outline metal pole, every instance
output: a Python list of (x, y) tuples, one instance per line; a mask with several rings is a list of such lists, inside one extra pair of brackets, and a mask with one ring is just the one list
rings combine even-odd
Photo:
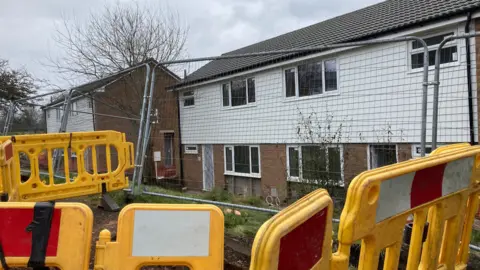
[(15, 105), (14, 101), (11, 101), (7, 112), (7, 117), (6, 115), (4, 126), (3, 133), (4, 137), (9, 132), (11, 123), (13, 118), (15, 109)]
[[(66, 132), (68, 121), (68, 115), (70, 111), (70, 108), (71, 98), (75, 90), (71, 89), (68, 94), (68, 95), (65, 96), (65, 99), (63, 107), (63, 112), (64, 112), (61, 119), (61, 124), (58, 133), (62, 133)], [(53, 159), (53, 163), (54, 167), (53, 170), (54, 174), (58, 172), (57, 171), (60, 166), (60, 160), (59, 155), (60, 157), (60, 152), (59, 150), (55, 150)], [(68, 153), (64, 153), (65, 156)]]
[(140, 122), (138, 131), (138, 135), (136, 147), (135, 159), (134, 163), (135, 165), (132, 184), (131, 191), (134, 195), (135, 191), (135, 182), (138, 176), (139, 172), (138, 164), (140, 163), (142, 150), (141, 148), (142, 144), (142, 140), (144, 128), (145, 116), (145, 111), (147, 102), (148, 94), (148, 86), (150, 78), (150, 66), (147, 62), (147, 64), (145, 64), (146, 68), (146, 74), (143, 99), (141, 111)]
[[(149, 97), (147, 111), (146, 110), (145, 131), (145, 135), (142, 142), (142, 147), (140, 159), (140, 166), (138, 167), (138, 171), (136, 177), (138, 178), (133, 177), (137, 180), (138, 190), (140, 188), (143, 175), (143, 169), (145, 161), (145, 157), (148, 145), (150, 134), (150, 125), (151, 111), (154, 93), (156, 78), (156, 68), (157, 68), (159, 64), (156, 64), (153, 69), (152, 72), (152, 77), (150, 87)], [(133, 190), (135, 196), (137, 194), (135, 190)]]
[[(438, 119), (438, 108), (439, 96), (440, 74), (440, 54), (442, 49), (446, 43), (450, 41), (455, 39), (475, 37), (476, 36), (480, 36), (480, 33), (474, 32), (474, 33), (455, 36), (446, 37), (439, 45), (436, 51), (435, 58), (435, 65), (434, 80), (433, 85), (434, 83), (434, 89), (432, 119), (432, 150), (436, 149), (437, 145), (437, 141)], [(471, 67), (466, 67), (469, 68)]]
[(20, 98), (22, 99), (17, 99), (16, 102), (20, 102), (29, 100), (38, 98), (46, 96), (51, 95), (58, 93), (64, 92), (67, 90), (59, 90), (51, 92), (38, 95), (30, 97)]

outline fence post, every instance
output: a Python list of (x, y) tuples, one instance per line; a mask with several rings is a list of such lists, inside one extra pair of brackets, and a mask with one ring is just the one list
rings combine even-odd
[[(440, 54), (442, 49), (446, 43), (455, 39), (475, 37), (476, 36), (480, 36), (480, 33), (474, 32), (474, 33), (455, 36), (451, 36), (444, 39), (439, 45), (436, 51), (435, 57), (435, 61), (434, 82), (433, 81), (434, 86), (433, 109), (432, 116), (432, 150), (435, 150), (437, 146), (437, 141), (438, 119), (438, 103), (439, 99), (440, 71)], [(468, 69), (472, 67), (467, 66)]]

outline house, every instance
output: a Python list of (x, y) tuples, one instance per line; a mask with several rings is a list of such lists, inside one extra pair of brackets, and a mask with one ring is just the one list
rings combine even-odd
[[(66, 131), (71, 132), (113, 130), (125, 133), (127, 141), (137, 143), (139, 121), (145, 85), (146, 65), (152, 69), (158, 63), (152, 59), (123, 71), (76, 87), (71, 100), (71, 108)], [(175, 74), (166, 68), (159, 66), (156, 70), (156, 79), (153, 103), (151, 139), (151, 151), (147, 153), (146, 172), (150, 172), (151, 178), (180, 180), (180, 146), (178, 116), (177, 93), (170, 91), (166, 92), (166, 86), (176, 83), (180, 80)], [(64, 98), (61, 97), (44, 106), (48, 134), (58, 132), (61, 122), (63, 111)], [(99, 171), (104, 170), (106, 165), (104, 148), (97, 149)], [(154, 152), (161, 155), (161, 161), (153, 161)], [(116, 155), (115, 149), (111, 148), (112, 157)], [(87, 149), (87, 154), (91, 153), (91, 149)], [(86, 162), (90, 162), (90, 156)], [(76, 157), (74, 152), (72, 157)]]
[[(180, 128), (182, 139), (184, 182), (188, 188), (209, 190), (214, 187), (225, 187), (236, 194), (285, 197), (289, 186), (314, 178), (312, 171), (321, 172), (325, 178), (347, 185), (356, 175), (365, 170), (413, 158), (419, 156), (421, 113), (423, 51), (417, 41), (402, 41), (393, 43), (308, 52), (214, 60), (204, 65), (171, 88), (180, 94)], [(223, 54), (234, 55), (273, 50), (289, 49), (357, 41), (413, 36), (425, 38), (429, 47), (430, 65), (429, 82), (433, 81), (434, 53), (440, 42), (446, 37), (480, 29), (480, 1), (454, 0), (420, 1), (389, 0)], [(442, 51), (441, 62), (439, 133), (439, 143), (478, 142), (477, 78), (480, 74), (476, 64), (479, 37), (467, 40), (459, 39), (447, 43)], [(431, 116), (432, 86), (430, 86), (427, 143), (431, 137)], [(469, 90), (472, 94), (472, 101), (469, 105)], [(318, 130), (309, 134), (311, 126)], [(468, 78), (468, 66), (472, 74)]]

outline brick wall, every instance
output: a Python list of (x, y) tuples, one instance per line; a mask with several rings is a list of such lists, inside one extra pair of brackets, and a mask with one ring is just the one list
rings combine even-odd
[(412, 145), (410, 144), (397, 144), (398, 158), (398, 162), (402, 162), (408, 160), (410, 160), (412, 157)]
[[(174, 140), (173, 145), (175, 166), (179, 173), (180, 163), (178, 117), (177, 92), (170, 92), (166, 90), (166, 87), (174, 84), (175, 80), (172, 76), (160, 69), (157, 69), (156, 76), (156, 80), (153, 104), (153, 109), (158, 111), (159, 120), (157, 124), (152, 125), (151, 138), (151, 151), (147, 152), (147, 159), (145, 163), (145, 174), (151, 177), (155, 176), (153, 169), (153, 151), (162, 151), (162, 161), (157, 166), (163, 166), (164, 154), (163, 148), (165, 131), (172, 131), (174, 134)], [(145, 68), (142, 67), (106, 86), (104, 92), (99, 92), (95, 94), (94, 108), (95, 113), (106, 114), (134, 118), (139, 118), (142, 103), (145, 80)], [(113, 130), (126, 133), (127, 141), (134, 143), (136, 148), (139, 121), (96, 115), (94, 121), (95, 130)]]
[(262, 178), (261, 177), (262, 194), (264, 197), (270, 195), (271, 188), (277, 188), (278, 196), (283, 200), (287, 195), (287, 185), (286, 178), (287, 180), (286, 153), (286, 145), (282, 144), (278, 144), (274, 145), (270, 144), (260, 145), (261, 174)]
[(183, 154), (183, 171), (184, 177), (183, 182), (186, 187), (193, 190), (202, 190), (203, 186), (203, 179), (202, 156), (202, 148), (200, 144), (198, 147), (198, 154)]
[(367, 144), (343, 144), (344, 154), (344, 175), (345, 187), (347, 187), (353, 178), (362, 172), (368, 169), (368, 158), (367, 154), (368, 146)]

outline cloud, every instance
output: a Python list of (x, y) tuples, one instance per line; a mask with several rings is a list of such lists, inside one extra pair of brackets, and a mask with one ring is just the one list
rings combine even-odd
[[(307, 0), (200, 0), (167, 0), (162, 2), (155, 0), (138, 1), (138, 4), (157, 9), (171, 8), (176, 10), (181, 18), (189, 27), (189, 34), (187, 44), (188, 56), (195, 57), (217, 55), (269, 38), (303, 27), (379, 2), (381, 0), (349, 0), (329, 1)], [(63, 17), (87, 20), (91, 11), (100, 11), (103, 6), (115, 4), (116, 0), (106, 0), (102, 1), (92, 0), (73, 1), (55, 0), (26, 0), (22, 1), (12, 0), (3, 0), (0, 12), (0, 36), (3, 40), (0, 44), (0, 58), (8, 59), (14, 67), (24, 67), (37, 77), (47, 79), (56, 84), (65, 84), (55, 72), (43, 66), (44, 61), (49, 54), (61, 54), (52, 39), (55, 29), (55, 23), (60, 23)], [(123, 0), (127, 5), (130, 0)]]

